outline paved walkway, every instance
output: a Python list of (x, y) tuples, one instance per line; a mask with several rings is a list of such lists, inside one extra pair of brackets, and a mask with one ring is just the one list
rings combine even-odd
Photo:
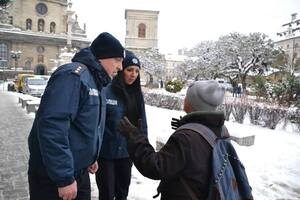
[(32, 125), (33, 119), (28, 116), (20, 106), (16, 106), (18, 100), (12, 93), (0, 91), (0, 200), (27, 200), (29, 196), (28, 190), (27, 175), (28, 150), (27, 143), (27, 138)]
[[(0, 200), (28, 200), (29, 198), (27, 175), (29, 151), (28, 153), (27, 139), (34, 119), (34, 114), (27, 114), (25, 108), (24, 110), (18, 102), (18, 93), (3, 91), (0, 90)], [(133, 168), (133, 172), (128, 199), (135, 200), (151, 199), (152, 194), (156, 192), (157, 182), (153, 187), (153, 181), (143, 177), (139, 174), (135, 168)], [(96, 184), (94, 175), (90, 175), (92, 195), (92, 200), (98, 200), (98, 190)], [(145, 189), (151, 191), (151, 195), (144, 195)], [(149, 196), (149, 198), (145, 198), (145, 196)]]

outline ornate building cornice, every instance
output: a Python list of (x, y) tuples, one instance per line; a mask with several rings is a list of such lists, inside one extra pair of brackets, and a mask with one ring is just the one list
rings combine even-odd
[(68, 5), (68, 1), (66, 0), (37, 0), (40, 2), (45, 2), (56, 3), (61, 5), (66, 6)]
[[(6, 41), (10, 41), (24, 43), (30, 43), (35, 44), (46, 45), (65, 46), (67, 43), (67, 35), (65, 34), (53, 34), (39, 33), (23, 31), (16, 31), (6, 30), (0, 29), (0, 40)], [(82, 48), (87, 47), (90, 43), (90, 41), (86, 38), (72, 37), (72, 44), (73, 42), (75, 47), (76, 46)]]

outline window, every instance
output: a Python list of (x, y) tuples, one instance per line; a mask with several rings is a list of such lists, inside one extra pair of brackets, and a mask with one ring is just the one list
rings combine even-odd
[(36, 49), (39, 54), (40, 54), (44, 53), (45, 49), (43, 46), (38, 46)]
[(43, 32), (44, 32), (44, 29), (45, 23), (43, 19), (39, 19), (38, 22), (38, 31)]
[(55, 22), (51, 22), (50, 25), (50, 33), (55, 33), (56, 31), (56, 26)]
[(8, 52), (7, 45), (2, 43), (1, 45), (0, 43), (0, 60), (7, 60), (8, 58)]
[(28, 70), (31, 69), (32, 62), (29, 60), (28, 59), (25, 63), (25, 65), (24, 69)]
[(32, 20), (31, 19), (27, 19), (26, 22), (26, 30), (32, 30)]
[(38, 63), (44, 63), (44, 56), (42, 55), (38, 55)]
[(13, 16), (8, 16), (8, 23), (12, 25), (13, 25)]
[(138, 30), (138, 37), (143, 38), (145, 38), (146, 34), (145, 36), (146, 32), (146, 25), (142, 23), (140, 25), (139, 23)]
[(39, 14), (44, 15), (47, 13), (48, 9), (46, 5), (47, 4), (42, 3), (38, 3), (36, 6), (36, 10)]
[(289, 48), (289, 44), (287, 44), (287, 50)]

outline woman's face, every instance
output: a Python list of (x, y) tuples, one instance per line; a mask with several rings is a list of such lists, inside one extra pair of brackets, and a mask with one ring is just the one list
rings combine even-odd
[(126, 67), (123, 72), (124, 74), (124, 78), (125, 84), (130, 85), (134, 83), (138, 76), (140, 71), (140, 68), (137, 66), (128, 66), (130, 67)]

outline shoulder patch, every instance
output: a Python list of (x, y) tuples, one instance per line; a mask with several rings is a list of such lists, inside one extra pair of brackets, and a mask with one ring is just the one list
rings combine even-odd
[(85, 71), (85, 70), (87, 67), (81, 64), (79, 65), (73, 70), (72, 69), (72, 73), (79, 75), (84, 71)]

